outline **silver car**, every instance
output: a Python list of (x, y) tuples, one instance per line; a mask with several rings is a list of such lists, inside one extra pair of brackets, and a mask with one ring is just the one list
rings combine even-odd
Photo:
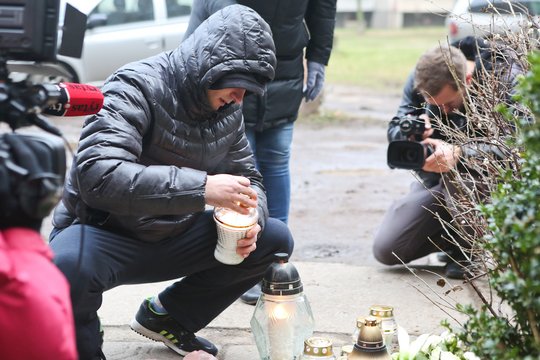
[(525, 27), (527, 22), (535, 18), (536, 15), (540, 14), (540, 0), (457, 0), (453, 10), (446, 19), (446, 24), (451, 42), (458, 40), (470, 35), (475, 36), (485, 36), (491, 34), (502, 33), (506, 31), (519, 31)]
[(27, 74), (31, 77), (32, 82), (53, 82), (64, 81), (86, 83), (97, 85), (101, 85), (107, 77), (124, 64), (151, 56), (163, 51), (175, 48), (180, 44), (188, 25), (191, 8), (192, 0), (101, 0), (88, 15), (87, 25), (81, 58), (75, 58), (58, 55), (58, 64), (32, 64), (32, 66), (21, 62), (11, 63), (9, 67), (10, 71)]

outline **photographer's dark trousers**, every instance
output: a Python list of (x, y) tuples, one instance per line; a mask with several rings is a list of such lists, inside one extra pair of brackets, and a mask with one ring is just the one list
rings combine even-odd
[[(171, 315), (188, 331), (195, 332), (203, 328), (245, 292), (260, 281), (266, 269), (273, 259), (273, 254), (280, 252), (293, 253), (293, 239), (285, 224), (275, 219), (268, 219), (264, 231), (258, 240), (256, 250), (241, 263), (235, 266), (223, 265), (214, 258), (217, 234), (211, 211), (206, 211), (189, 230), (180, 236), (153, 243), (138, 240), (92, 226), (73, 225), (63, 229), (54, 229), (51, 235), (51, 247), (55, 255), (55, 262), (70, 282), (80, 360), (93, 359), (99, 354), (101, 342), (97, 312), (102, 302), (102, 293), (119, 285), (156, 282), (182, 278), (159, 294), (161, 302)], [(82, 253), (80, 258), (81, 232), (84, 236)]]
[(409, 193), (402, 198), (394, 202), (387, 211), (375, 235), (373, 246), (373, 254), (378, 261), (387, 265), (406, 263), (437, 251), (451, 249), (454, 245), (450, 243), (447, 236), (443, 237), (444, 231), (441, 222), (434, 214), (438, 214), (446, 223), (452, 219), (446, 205), (448, 201), (444, 200), (450, 195), (442, 181), (428, 190), (421, 182), (416, 181), (411, 184)]

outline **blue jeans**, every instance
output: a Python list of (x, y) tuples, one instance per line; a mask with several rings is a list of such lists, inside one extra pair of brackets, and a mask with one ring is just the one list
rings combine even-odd
[(256, 159), (257, 167), (263, 177), (263, 182), (267, 192), (268, 208), (270, 217), (276, 218), (286, 223), (288, 222), (289, 209), (290, 203), (290, 172), (289, 165), (291, 146), (293, 135), (293, 123), (291, 122), (258, 132), (253, 129), (246, 128), (247, 137)]

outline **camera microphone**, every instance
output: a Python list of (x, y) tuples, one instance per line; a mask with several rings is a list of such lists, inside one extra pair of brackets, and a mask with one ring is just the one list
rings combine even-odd
[(101, 109), (103, 105), (104, 97), (99, 88), (91, 85), (74, 83), (63, 82), (58, 84), (54, 84), (42, 85), (47, 87), (47, 92), (49, 95), (50, 105), (42, 110), (42, 114), (57, 116), (83, 116), (95, 114)]
[(42, 84), (25, 87), (18, 83), (8, 87), (0, 82), (0, 95), (3, 91), (8, 94), (4, 99), (0, 99), (0, 110), (7, 115), (3, 119), (0, 115), (0, 120), (8, 123), (13, 130), (24, 126), (35, 125), (50, 133), (61, 136), (60, 130), (50, 123), (44, 115), (65, 116), (84, 116), (96, 114), (103, 106), (104, 97), (99, 88), (91, 85), (74, 83)]

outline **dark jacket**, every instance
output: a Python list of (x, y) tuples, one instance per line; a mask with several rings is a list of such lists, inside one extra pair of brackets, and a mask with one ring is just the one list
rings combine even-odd
[(315, 61), (327, 66), (332, 48), (336, 9), (336, 0), (198, 0), (193, 3), (192, 13), (186, 37), (190, 35), (202, 21), (216, 11), (231, 4), (237, 3), (248, 6), (257, 11), (270, 26), (276, 47), (277, 64), (275, 80), (267, 85), (267, 93), (262, 96), (252, 96), (244, 102), (243, 109), (246, 125), (259, 131), (282, 124), (295, 121), (297, 117), (302, 98), (304, 71), (303, 64), (305, 48), (307, 60)]
[(88, 119), (83, 128), (78, 151), (66, 183), (62, 201), (55, 210), (53, 222), (56, 227), (62, 228), (74, 223), (84, 222), (123, 232), (147, 241), (157, 241), (186, 231), (205, 208), (205, 187), (207, 175), (225, 173), (244, 176), (250, 179), (251, 185), (258, 193), (260, 224), (267, 218), (266, 199), (260, 173), (256, 170), (254, 160), (245, 135), (240, 106), (235, 104), (219, 112), (211, 110), (205, 90), (226, 72), (249, 72), (269, 81), (274, 75), (275, 59), (273, 43), (268, 25), (251, 9), (238, 5), (218, 12), (210, 18), (187, 40), (177, 49), (124, 66), (112, 75), (103, 87), (105, 98), (103, 109), (96, 115)]
[[(491, 44), (481, 38), (468, 37), (453, 45), (460, 49), (467, 59), (475, 62), (475, 70), (473, 74), (473, 86), (483, 86), (485, 79), (494, 76), (501, 81), (507, 91), (505, 101), (511, 104), (518, 75), (523, 72), (517, 61), (512, 61), (508, 53), (496, 44)], [(400, 130), (399, 123), (401, 118), (408, 115), (415, 117), (425, 113), (431, 118), (437, 119), (444, 125), (464, 132), (468, 131), (472, 137), (480, 138), (482, 134), (475, 130), (471, 130), (467, 122), (467, 117), (462, 114), (454, 113), (446, 115), (441, 112), (438, 107), (431, 105), (425, 106), (424, 97), (414, 88), (414, 78), (415, 74), (414, 70), (409, 74), (404, 87), (401, 102), (396, 115), (389, 123), (387, 135), (389, 141), (406, 140)], [(474, 156), (480, 153), (491, 153), (501, 158), (505, 156), (498, 147), (487, 143), (473, 142), (461, 146), (463, 156)], [(418, 175), (427, 187), (431, 187), (439, 182), (440, 174), (421, 170), (416, 170)], [(432, 138), (451, 141), (435, 127)], [(475, 96), (476, 92), (472, 91), (470, 96)], [(465, 108), (460, 110), (465, 113)]]

